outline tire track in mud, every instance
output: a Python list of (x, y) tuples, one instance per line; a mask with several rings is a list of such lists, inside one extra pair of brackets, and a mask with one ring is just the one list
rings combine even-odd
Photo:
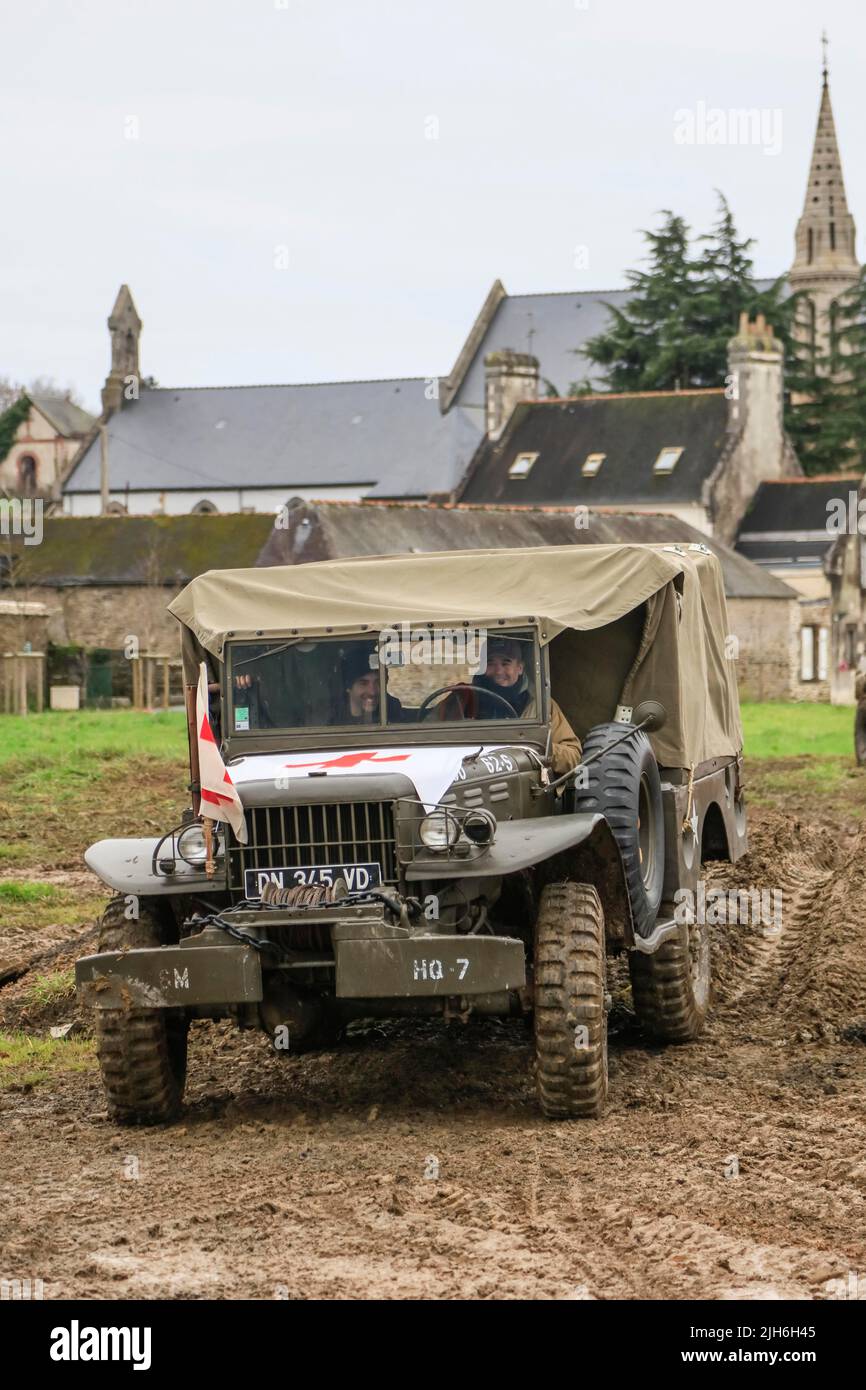
[(780, 997), (785, 991), (792, 971), (803, 971), (804, 961), (814, 955), (818, 943), (822, 942), (830, 925), (826, 909), (827, 894), (834, 880), (834, 871), (800, 860), (786, 865), (770, 893), (780, 895), (778, 899), (770, 898), (770, 913), (766, 914), (767, 900), (762, 905), (761, 920), (728, 925), (733, 931), (743, 933), (737, 953), (738, 979), (732, 991), (720, 996), (716, 1014), (720, 1022), (747, 1014), (751, 1021), (771, 1015), (774, 1028), (778, 1026), (776, 1010)]

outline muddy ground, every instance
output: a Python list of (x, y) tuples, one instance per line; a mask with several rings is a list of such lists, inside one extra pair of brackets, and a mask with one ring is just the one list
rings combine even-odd
[[(50, 1297), (683, 1299), (866, 1297), (866, 928), (866, 830), (843, 804), (811, 815), (800, 793), (786, 806), (753, 805), (750, 856), (740, 866), (712, 870), (713, 882), (781, 891), (781, 927), (720, 925), (713, 928), (717, 993), (711, 1023), (699, 1043), (666, 1049), (647, 1044), (635, 1022), (623, 972), (615, 976), (609, 1111), (601, 1122), (545, 1123), (535, 1109), (529, 1040), (521, 1023), (359, 1024), (339, 1051), (278, 1059), (262, 1037), (203, 1022), (193, 1027), (186, 1117), (173, 1129), (123, 1130), (106, 1119), (97, 1073), (91, 1068), (8, 1089), (0, 1098), (0, 1277), (41, 1278)], [(69, 1000), (33, 1004), (25, 975), (0, 989), (0, 1025), (37, 1034), (75, 1014)], [(66, 966), (80, 949), (65, 928), (65, 942), (46, 935), (50, 969)]]

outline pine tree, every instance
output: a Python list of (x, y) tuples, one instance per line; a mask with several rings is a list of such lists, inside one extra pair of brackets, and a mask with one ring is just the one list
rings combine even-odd
[(615, 392), (660, 389), (678, 384), (683, 387), (693, 384), (690, 345), (690, 306), (698, 293), (699, 283), (695, 267), (689, 255), (689, 228), (682, 218), (667, 210), (662, 213), (664, 220), (660, 231), (641, 233), (649, 246), (649, 269), (629, 271), (627, 277), (633, 294), (623, 309), (608, 305), (613, 321), (612, 329), (589, 340), (583, 351), (592, 362), (605, 368), (607, 389)]
[(661, 232), (643, 232), (650, 246), (650, 264), (647, 271), (630, 271), (627, 277), (633, 294), (623, 309), (608, 305), (613, 321), (612, 328), (590, 340), (583, 349), (589, 360), (605, 369), (607, 387), (611, 392), (723, 386), (727, 372), (727, 344), (736, 330), (741, 311), (763, 312), (770, 322), (780, 316), (781, 280), (762, 293), (755, 285), (751, 255), (752, 239), (740, 239), (727, 200), (720, 194), (719, 217), (711, 233), (698, 239), (705, 244), (699, 256), (690, 255), (688, 227), (683, 220), (667, 210)]

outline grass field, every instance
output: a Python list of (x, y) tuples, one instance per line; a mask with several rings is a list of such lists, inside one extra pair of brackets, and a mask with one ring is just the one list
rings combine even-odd
[(802, 756), (824, 758), (841, 757), (853, 760), (853, 736), (854, 710), (852, 706), (833, 706), (824, 704), (780, 703), (744, 703), (741, 707), (746, 757), (761, 759), (783, 759)]
[(170, 828), (186, 803), (186, 738), (183, 712), (84, 711), (56, 712), (3, 718), (0, 726), (5, 752), (0, 798), (0, 868), (80, 868), (83, 850), (97, 838), (149, 833)]

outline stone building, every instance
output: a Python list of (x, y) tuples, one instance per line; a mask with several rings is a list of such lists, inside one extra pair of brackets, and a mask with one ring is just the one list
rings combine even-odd
[(192, 578), (210, 568), (253, 567), (270, 533), (273, 518), (261, 514), (207, 517), (50, 517), (45, 521), (43, 540), (39, 546), (14, 545), (11, 549), (12, 575), (0, 576), (0, 596), (43, 604), (47, 617), (46, 639), (59, 646), (122, 652), (128, 636), (137, 636), (142, 651), (179, 651), (178, 623), (165, 610), (172, 598)]
[(59, 501), (63, 482), (82, 443), (89, 435), (95, 424), (94, 418), (65, 395), (45, 393), (26, 393), (21, 406), (29, 402), (29, 408), (21, 419), (5, 457), (0, 462), (0, 491), (16, 497), (39, 498), (53, 505)]
[(730, 388), (586, 396), (563, 400), (536, 400), (537, 390), (514, 405), (518, 391), (537, 386), (539, 363), (524, 353), (513, 358), (503, 350), (488, 358), (488, 431), (456, 496), (462, 502), (628, 508), (631, 512), (669, 512), (704, 534), (730, 544), (757, 488), (765, 480), (802, 476), (802, 470), (783, 428), (783, 357), (781, 345), (760, 317), (752, 324), (744, 315), (729, 348)]

